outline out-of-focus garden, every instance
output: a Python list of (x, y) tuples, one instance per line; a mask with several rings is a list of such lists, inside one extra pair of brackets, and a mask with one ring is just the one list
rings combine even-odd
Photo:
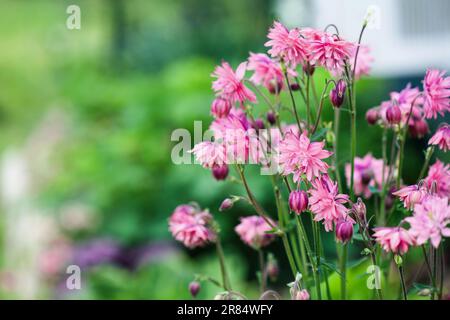
[[(194, 121), (203, 121), (204, 131), (210, 123), (209, 109), (213, 97), (210, 74), (223, 58), (234, 66), (248, 58), (249, 52), (263, 52), (268, 28), (277, 16), (275, 0), (219, 1), (188, 0), (170, 1), (146, 0), (52, 1), (24, 1), (2, 0), (0, 4), (0, 143), (1, 151), (0, 272), (0, 298), (163, 299), (191, 298), (187, 288), (195, 274), (204, 273), (219, 278), (219, 270), (213, 247), (188, 251), (175, 242), (168, 231), (167, 220), (176, 205), (196, 200), (203, 207), (208, 208), (221, 224), (224, 249), (235, 288), (257, 296), (258, 284), (256, 280), (257, 256), (253, 250), (242, 245), (234, 230), (240, 216), (254, 213), (251, 207), (240, 203), (225, 213), (218, 213), (218, 206), (227, 195), (243, 193), (240, 186), (213, 180), (210, 172), (197, 165), (174, 165), (171, 159), (171, 132), (177, 128), (186, 128), (193, 133)], [(409, 81), (418, 86), (422, 75), (416, 77), (389, 79), (373, 77), (362, 79), (357, 85), (358, 123), (364, 130), (358, 140), (358, 155), (363, 157), (370, 149), (376, 157), (381, 158), (380, 129), (365, 124), (364, 111), (386, 99), (390, 91), (402, 89)], [(360, 250), (354, 245), (350, 254), (349, 277), (355, 287), (348, 289), (350, 298), (368, 298), (373, 294), (366, 289), (365, 264), (359, 264)], [(406, 144), (405, 181), (413, 183), (422, 164), (426, 138)], [(286, 292), (286, 283), (292, 281), (279, 240), (267, 249), (278, 258), (281, 271), (278, 280), (270, 286)], [(266, 181), (255, 174), (250, 180), (254, 193), (266, 208), (275, 208), (271, 187)], [(80, 266), (82, 273), (82, 290), (66, 289), (66, 266), (73, 264)], [(66, 7), (75, 3), (81, 7), (81, 30), (68, 30)], [(344, 116), (341, 126), (340, 154), (345, 155), (349, 147), (349, 122)], [(218, 290), (213, 284), (204, 283), (198, 298), (212, 298)], [(331, 256), (335, 251), (333, 234), (325, 236), (325, 249)], [(326, 104), (325, 119), (332, 119), (332, 108)], [(338, 288), (338, 275), (331, 278), (331, 289)], [(437, 157), (449, 161), (442, 153), (437, 152)], [(430, 122), (430, 127), (433, 132), (438, 123)], [(417, 264), (423, 262), (417, 253)]]

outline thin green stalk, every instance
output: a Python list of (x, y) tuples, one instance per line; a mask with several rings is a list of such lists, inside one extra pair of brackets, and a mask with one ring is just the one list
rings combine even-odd
[(259, 248), (258, 253), (260, 268), (260, 277), (261, 275), (260, 284), (260, 288), (261, 294), (265, 292), (266, 284), (266, 273), (264, 259), (264, 254), (262, 249), (260, 249)]
[(307, 75), (306, 84), (306, 102), (307, 120), (307, 127), (309, 131), (310, 125), (310, 77), (311, 76)]
[(321, 288), (320, 286), (321, 282), (320, 277), (321, 279), (320, 272), (320, 250), (319, 245), (320, 247), (318, 236), (318, 227), (317, 229), (318, 223), (314, 222), (313, 218), (311, 215), (311, 222), (313, 231), (313, 235), (315, 247), (316, 260), (315, 264), (316, 270), (316, 290), (318, 299), (320, 300), (322, 299), (321, 294)]
[(435, 292), (437, 290), (436, 285), (436, 281), (433, 275), (433, 274), (428, 256), (427, 252), (426, 251), (425, 245), (423, 245), (421, 246), (424, 259), (426, 264), (429, 277), (433, 287), (433, 291), (430, 297), (431, 297), (432, 300), (434, 300)]
[(336, 178), (338, 185), (339, 191), (343, 193), (341, 179), (338, 164), (338, 149), (339, 133), (340, 113), (340, 109), (338, 108), (334, 108), (334, 145), (333, 143), (334, 155), (333, 159), (334, 165)]
[(342, 252), (340, 262), (341, 282), (341, 299), (344, 300), (346, 299), (346, 269), (347, 261), (348, 247), (347, 243), (346, 243), (342, 245)]
[(440, 277), (439, 294), (438, 299), (441, 300), (442, 300), (443, 292), (444, 276), (445, 270), (445, 261), (443, 244), (441, 244), (439, 248), (440, 264)]
[(425, 160), (419, 175), (418, 181), (420, 181), (425, 175), (426, 169), (427, 169), (431, 158), (434, 151), (434, 147), (433, 146), (429, 146), (426, 152)]
[(285, 67), (283, 64), (284, 74), (285, 78), (290, 95), (292, 103), (292, 105), (296, 121), (299, 128), (300, 134), (302, 131), (302, 127), (301, 129), (300, 121), (297, 110), (296, 105), (295, 98), (294, 98), (290, 84), (289, 78)]
[(407, 291), (405, 281), (403, 269), (404, 268), (400, 265), (398, 265), (398, 268), (400, 275), (401, 284), (403, 295), (404, 300), (408, 300), (407, 295)]
[(226, 291), (230, 291), (232, 290), (228, 275), (226, 268), (224, 255), (220, 239), (219, 237), (216, 242), (216, 246), (217, 252), (219, 259), (220, 267), (222, 278), (222, 283), (223, 287)]

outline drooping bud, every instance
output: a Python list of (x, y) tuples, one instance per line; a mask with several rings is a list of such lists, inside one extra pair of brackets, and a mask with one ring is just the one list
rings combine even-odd
[(289, 206), (291, 210), (297, 214), (300, 214), (307, 209), (308, 205), (308, 197), (306, 192), (302, 190), (295, 190), (290, 193), (289, 198)]
[(262, 119), (258, 118), (259, 119), (255, 119), (252, 123), (252, 127), (256, 130), (260, 130), (265, 128), (264, 121)]
[(336, 232), (336, 238), (339, 242), (346, 243), (351, 240), (353, 233), (353, 225), (351, 221), (342, 219), (336, 223), (336, 229), (335, 234)]
[(224, 180), (227, 178), (229, 171), (228, 166), (227, 164), (223, 164), (221, 165), (214, 165), (212, 169), (212, 173), (215, 179), (218, 180)]
[(424, 119), (420, 118), (422, 119), (415, 120), (412, 124), (410, 123), (408, 128), (409, 130), (410, 135), (415, 138), (420, 138), (424, 136), (429, 132), (429, 128), (427, 123)]
[(278, 263), (274, 256), (271, 254), (269, 254), (268, 261), (266, 268), (266, 270), (267, 274), (272, 282), (276, 281), (277, 278), (279, 274), (279, 268)]
[(232, 199), (228, 198), (224, 199), (219, 208), (219, 211), (222, 212), (227, 210), (233, 207), (234, 201)]
[(379, 112), (377, 108), (370, 108), (366, 113), (366, 121), (371, 125), (375, 125), (379, 118)]
[(361, 198), (358, 198), (357, 202), (352, 205), (352, 210), (356, 216), (357, 216), (360, 221), (365, 222), (366, 220), (366, 211), (367, 213), (366, 207), (364, 203)]
[(296, 91), (300, 90), (300, 87), (298, 83), (292, 83), (290, 86), (290, 87), (292, 91)]
[(400, 123), (402, 114), (401, 115), (401, 110), (399, 106), (395, 104), (393, 104), (387, 108), (386, 113), (386, 120), (387, 120), (389, 124), (393, 125), (398, 124)]
[(218, 118), (222, 118), (227, 116), (229, 113), (232, 107), (232, 105), (230, 101), (219, 97), (212, 102), (211, 109), (211, 113), (214, 117)]
[(345, 81), (341, 78), (337, 83), (335, 87), (335, 88), (330, 91), (330, 100), (333, 106), (337, 108), (338, 108), (343, 104), (345, 95), (346, 85)]
[(267, 88), (271, 94), (275, 95), (280, 93), (282, 88), (283, 88), (283, 82), (281, 81), (272, 80), (268, 85)]
[(294, 297), (293, 295), (293, 300), (308, 300), (310, 299), (310, 295), (308, 291), (305, 289), (300, 290), (296, 291)]
[(306, 75), (312, 76), (313, 75), (315, 70), (315, 66), (313, 64), (307, 63), (305, 64), (304, 64), (302, 68)]
[(191, 296), (195, 298), (199, 292), (201, 288), (200, 283), (197, 281), (192, 281), (189, 285), (189, 291), (191, 295)]
[(266, 117), (268, 122), (272, 125), (274, 125), (276, 122), (276, 117), (274, 113), (275, 112), (269, 111), (268, 110)]

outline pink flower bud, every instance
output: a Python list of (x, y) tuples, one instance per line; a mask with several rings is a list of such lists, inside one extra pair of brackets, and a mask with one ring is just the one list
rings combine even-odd
[(376, 124), (379, 118), (379, 113), (377, 108), (370, 108), (366, 113), (366, 119), (369, 124), (372, 125)]
[(366, 207), (364, 203), (361, 198), (358, 198), (357, 202), (353, 204), (352, 209), (352, 210), (356, 216), (357, 215), (359, 220), (363, 222), (367, 221), (366, 220)]
[(279, 94), (281, 90), (283, 87), (283, 83), (282, 81), (278, 81), (274, 80), (269, 83), (267, 88), (271, 94)]
[(265, 128), (264, 122), (263, 120), (258, 118), (259, 119), (255, 119), (252, 123), (252, 127), (256, 130), (260, 130)]
[(308, 63), (306, 64), (304, 64), (302, 68), (305, 73), (306, 74), (310, 76), (312, 76), (313, 75), (315, 70), (315, 66)]
[(219, 211), (222, 212), (227, 210), (233, 207), (234, 201), (229, 198), (225, 198), (227, 199), (224, 199), (219, 208)]
[(232, 105), (230, 101), (219, 97), (212, 102), (211, 109), (211, 113), (214, 117), (218, 118), (222, 118), (227, 116), (229, 113), (232, 107)]
[(338, 108), (343, 104), (345, 95), (346, 85), (345, 81), (341, 79), (337, 83), (335, 87), (335, 88), (330, 91), (330, 100), (333, 106), (337, 108)]
[(400, 107), (398, 105), (394, 104), (390, 106), (389, 106), (386, 111), (386, 118), (389, 124), (393, 125), (398, 124), (400, 123), (401, 119), (402, 116)]
[(192, 281), (189, 285), (189, 291), (192, 296), (192, 297), (196, 297), (199, 292), (201, 288), (200, 283), (196, 281)]
[(277, 260), (272, 256), (269, 256), (269, 260), (267, 264), (266, 269), (267, 274), (273, 283), (278, 278), (279, 272), (279, 268)]
[(346, 243), (351, 240), (353, 233), (353, 225), (351, 221), (347, 220), (341, 220), (336, 223), (336, 239), (341, 242)]
[(212, 173), (215, 179), (218, 180), (224, 180), (227, 178), (229, 171), (228, 166), (227, 164), (223, 164), (221, 165), (214, 165), (212, 169)]
[(268, 122), (272, 125), (274, 125), (276, 122), (276, 118), (275, 114), (271, 111), (268, 111), (266, 117)]
[(429, 132), (429, 128), (427, 122), (423, 119), (417, 119), (419, 120), (415, 120), (412, 124), (410, 123), (408, 128), (409, 130), (410, 135), (415, 138), (420, 138), (424, 136)]
[(292, 91), (296, 91), (300, 90), (300, 88), (299, 84), (295, 83), (292, 83), (290, 86), (290, 87)]
[(310, 298), (309, 292), (305, 289), (301, 290), (298, 290), (293, 297), (294, 300), (309, 300)]
[(298, 191), (292, 191), (289, 196), (289, 206), (291, 210), (297, 214), (299, 214), (306, 210), (308, 206), (308, 197), (306, 192), (301, 190), (296, 190)]

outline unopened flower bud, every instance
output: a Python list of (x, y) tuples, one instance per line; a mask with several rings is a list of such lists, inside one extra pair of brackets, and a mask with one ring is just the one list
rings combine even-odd
[(211, 113), (214, 117), (218, 118), (222, 118), (227, 116), (229, 113), (232, 107), (232, 105), (230, 101), (219, 97), (212, 102), (211, 109)]
[(272, 282), (276, 281), (277, 278), (279, 274), (279, 268), (277, 260), (274, 258), (272, 254), (270, 254), (266, 268), (266, 270), (267, 274)]
[(293, 300), (309, 300), (310, 298), (309, 292), (305, 289), (300, 290), (296, 291), (293, 297)]
[(281, 81), (275, 81), (275, 80), (270, 82), (267, 88), (271, 94), (279, 94), (280, 92), (283, 87), (283, 82)]
[(189, 291), (192, 296), (192, 297), (196, 297), (199, 292), (201, 288), (200, 283), (196, 281), (192, 281), (189, 285)]
[(219, 208), (219, 211), (222, 212), (227, 210), (233, 207), (234, 201), (232, 199), (228, 198), (224, 199)]
[(299, 190), (295, 190), (290, 193), (289, 198), (289, 206), (291, 210), (297, 214), (300, 214), (307, 209), (308, 205), (308, 197), (305, 191)]
[(389, 124), (393, 125), (398, 124), (400, 123), (401, 119), (402, 116), (400, 107), (398, 105), (394, 104), (393, 104), (387, 108), (386, 113), (386, 118)]
[(424, 136), (429, 132), (429, 128), (427, 122), (423, 119), (417, 119), (419, 120), (415, 120), (412, 124), (410, 123), (408, 128), (409, 130), (410, 135), (415, 138), (420, 138)]
[(346, 243), (351, 240), (353, 233), (353, 225), (351, 221), (347, 220), (341, 220), (336, 223), (336, 229), (335, 234), (336, 232), (336, 238), (339, 242)]
[(330, 100), (333, 106), (337, 108), (338, 108), (343, 104), (345, 95), (346, 85), (345, 81), (341, 79), (337, 83), (335, 87), (335, 88), (330, 91)]
[(375, 125), (379, 118), (379, 112), (377, 108), (370, 108), (366, 113), (366, 121), (371, 125)]
[(274, 125), (276, 122), (276, 117), (274, 113), (275, 112), (269, 111), (266, 116), (268, 122), (272, 125)]
[(227, 178), (229, 171), (228, 166), (227, 164), (223, 164), (221, 165), (214, 165), (212, 169), (212, 173), (215, 179), (218, 180), (224, 180)]
[(431, 290), (427, 288), (420, 290), (418, 293), (419, 296), (430, 296), (431, 294)]
[(300, 87), (298, 83), (294, 83), (290, 85), (290, 87), (292, 91), (296, 91), (300, 90)]
[(259, 119), (255, 119), (252, 123), (252, 127), (256, 130), (260, 130), (265, 128), (264, 122), (263, 120), (258, 118)]
[(357, 202), (353, 204), (352, 209), (352, 210), (356, 216), (357, 216), (360, 221), (365, 222), (366, 220), (366, 211), (367, 213), (366, 207), (364, 203), (361, 198), (358, 198)]
[(306, 74), (310, 76), (312, 76), (313, 75), (315, 70), (315, 66), (313, 64), (307, 63), (305, 64), (304, 64), (302, 68), (305, 73)]

